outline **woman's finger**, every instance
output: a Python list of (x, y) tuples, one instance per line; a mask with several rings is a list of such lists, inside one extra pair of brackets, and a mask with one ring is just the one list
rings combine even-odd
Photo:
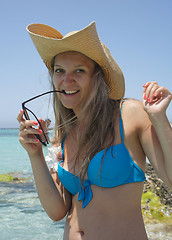
[(20, 122), (20, 130), (22, 130), (26, 128), (35, 127), (39, 124), (38, 123), (37, 121), (28, 120), (24, 120)]
[(143, 84), (143, 86), (146, 90), (151, 84), (157, 83), (156, 84), (158, 83), (155, 81), (151, 81), (149, 82), (145, 82), (147, 83)]
[(158, 86), (157, 82), (152, 82), (145, 88), (145, 92), (147, 96), (148, 97), (149, 97), (151, 92), (152, 88), (156, 88), (154, 87)]
[(43, 133), (41, 129), (29, 128), (24, 128), (22, 132), (21, 130), (21, 136), (32, 135), (36, 135), (34, 134), (38, 135), (41, 135)]
[(166, 88), (162, 86), (157, 89), (156, 90), (154, 93), (154, 97), (162, 96), (162, 95), (166, 94), (171, 96), (171, 92)]
[(157, 91), (155, 90), (159, 88), (159, 84), (158, 86), (157, 82), (149, 82), (143, 85), (144, 88), (143, 95), (144, 100), (149, 101), (147, 102), (151, 102), (153, 98), (154, 92)]
[(37, 151), (42, 149), (42, 145), (39, 140), (38, 140), (36, 136), (41, 136), (42, 132), (43, 133), (41, 129), (39, 129), (38, 123), (37, 121), (29, 120), (25, 120), (24, 116), (24, 112), (22, 109), (17, 117), (18, 122), (20, 123), (19, 140), (21, 144), (26, 150), (29, 153), (33, 153)]
[(24, 112), (23, 110), (20, 110), (19, 115), (18, 113), (17, 119), (20, 124), (21, 121), (25, 121), (24, 120), (23, 116)]
[(147, 101), (150, 102), (156, 97), (155, 94), (156, 90), (160, 87), (156, 84), (155, 84), (153, 85), (152, 86), (152, 87), (149, 92), (149, 95), (147, 97)]
[(35, 137), (31, 137), (31, 134), (30, 136), (26, 135), (26, 136), (19, 135), (19, 140), (22, 145), (25, 144), (29, 144), (33, 143), (31, 144), (40, 143), (40, 141)]

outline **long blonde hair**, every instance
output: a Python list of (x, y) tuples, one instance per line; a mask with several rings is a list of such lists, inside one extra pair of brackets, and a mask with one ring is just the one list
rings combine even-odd
[[(86, 122), (84, 129), (81, 133), (78, 131), (78, 142), (75, 165), (79, 160), (82, 153), (82, 158), (83, 158), (79, 173), (78, 174), (81, 179), (85, 178), (88, 166), (91, 160), (97, 152), (101, 151), (103, 148), (111, 146), (114, 142), (115, 134), (114, 125), (115, 127), (115, 116), (119, 110), (120, 100), (115, 100), (109, 99), (108, 95), (109, 89), (105, 82), (103, 72), (101, 68), (96, 64), (95, 68), (95, 72), (91, 84), (89, 97), (85, 103), (79, 115), (80, 122), (77, 121), (77, 117), (72, 110), (64, 107), (58, 98), (56, 92), (54, 95), (54, 109), (56, 122), (55, 126), (55, 133), (56, 137), (55, 140), (58, 144), (62, 144), (65, 134), (69, 133), (72, 126), (76, 125), (80, 128), (80, 123)], [(51, 80), (53, 77), (53, 73), (51, 73)], [(54, 87), (52, 80), (52, 85), (54, 89)]]

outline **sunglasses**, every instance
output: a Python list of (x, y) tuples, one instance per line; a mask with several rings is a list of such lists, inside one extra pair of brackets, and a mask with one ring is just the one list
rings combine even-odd
[(52, 90), (54, 91), (49, 91), (36, 96), (31, 98), (27, 100), (22, 103), (22, 108), (24, 112), (24, 116), (26, 120), (31, 120), (29, 116), (31, 114), (33, 118), (35, 118), (39, 125), (40, 129), (41, 129), (43, 134), (43, 138), (41, 137), (39, 136), (41, 135), (35, 134), (35, 135), (38, 140), (45, 146), (47, 146), (49, 143), (49, 139), (47, 133), (47, 132), (42, 125), (40, 121), (37, 117), (33, 111), (26, 106), (27, 104), (28, 103), (32, 101), (45, 95), (51, 94), (52, 93), (56, 93), (58, 92), (63, 93), (62, 91)]

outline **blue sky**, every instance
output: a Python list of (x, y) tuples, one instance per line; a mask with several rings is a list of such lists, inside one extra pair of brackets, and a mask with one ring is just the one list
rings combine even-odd
[[(33, 96), (49, 89), (47, 71), (32, 42), (26, 30), (26, 26), (31, 23), (42, 23), (47, 24), (57, 29), (64, 35), (71, 31), (81, 29), (89, 24), (90, 22), (95, 21), (100, 39), (107, 45), (115, 59), (121, 68), (124, 74), (126, 82), (126, 91), (125, 96), (140, 99), (142, 94), (142, 85), (147, 81), (158, 81), (160, 85), (164, 85), (172, 91), (172, 0), (112, 0), (108, 1), (98, 0), (89, 0), (85, 1), (71, 0), (67, 1), (47, 0), (49, 1), (33, 0), (26, 1), (22, 0), (9, 1), (2, 1), (0, 9), (0, 64), (1, 68), (0, 75), (1, 90), (0, 99), (0, 128), (5, 127), (18, 127), (16, 117), (21, 107), (21, 102)], [(167, 113), (170, 121), (172, 121), (172, 105), (170, 105)]]

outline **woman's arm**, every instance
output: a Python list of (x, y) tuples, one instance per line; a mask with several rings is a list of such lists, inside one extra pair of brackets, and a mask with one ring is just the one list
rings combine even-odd
[(143, 99), (143, 107), (146, 112), (149, 119), (145, 116), (142, 120), (142, 122), (144, 121), (143, 127), (140, 136), (141, 143), (144, 150), (150, 161), (161, 178), (169, 187), (172, 187), (172, 129), (166, 115), (166, 110), (171, 100), (172, 96), (168, 89), (161, 87), (155, 82), (149, 82), (144, 84)]
[(53, 171), (50, 175), (50, 172), (44, 159), (44, 156), (38, 155), (39, 156), (30, 157), (30, 159), (33, 171), (36, 186), (38, 193), (38, 195), (42, 205), (49, 216), (52, 220), (56, 221), (60, 220), (65, 217), (71, 206), (71, 194), (66, 190), (58, 179), (57, 173), (53, 173)]
[(38, 194), (43, 207), (51, 219), (52, 218), (55, 222), (63, 218), (69, 210), (71, 205), (71, 197), (70, 193), (66, 191), (59, 181), (55, 181), (57, 180), (53, 177), (53, 179), (46, 164), (44, 157), (42, 149), (42, 144), (36, 139), (35, 134), (41, 134), (41, 131), (39, 129), (29, 128), (37, 124), (30, 120), (25, 120), (23, 117), (23, 111), (21, 111), (17, 118), (20, 123), (20, 128), (19, 139), (22, 145), (28, 153), (31, 163), (34, 177)]

